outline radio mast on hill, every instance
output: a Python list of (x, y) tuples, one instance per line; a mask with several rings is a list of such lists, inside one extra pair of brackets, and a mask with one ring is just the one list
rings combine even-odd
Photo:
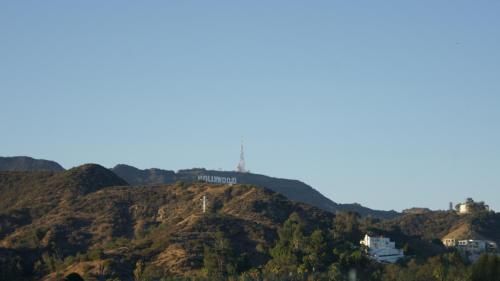
[(245, 165), (244, 151), (243, 140), (241, 144), (240, 160), (237, 166), (236, 171), (242, 173), (246, 173), (247, 171)]

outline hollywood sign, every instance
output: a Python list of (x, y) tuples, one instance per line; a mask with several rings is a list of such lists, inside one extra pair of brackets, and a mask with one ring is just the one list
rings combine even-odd
[(237, 181), (236, 177), (225, 177), (206, 175), (198, 175), (198, 181), (202, 181), (210, 183), (221, 184), (235, 184), (238, 182)]

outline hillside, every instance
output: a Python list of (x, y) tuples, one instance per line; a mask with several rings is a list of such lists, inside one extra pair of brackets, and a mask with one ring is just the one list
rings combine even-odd
[(128, 185), (126, 182), (104, 167), (94, 164), (88, 164), (62, 172), (0, 172), (0, 194), (2, 194), (0, 202), (0, 212), (4, 212), (10, 210), (17, 210), (25, 208), (29, 208), (33, 211), (38, 210), (42, 211), (51, 209), (62, 202), (69, 202), (80, 195), (95, 191), (106, 186)]
[(393, 220), (381, 222), (383, 226), (389, 227), (398, 226), (403, 233), (414, 236), (420, 236), (426, 239), (441, 239), (445, 237), (452, 237), (456, 239), (486, 239), (494, 241), (500, 244), (500, 213), (488, 212), (484, 212), (475, 214), (463, 215), (459, 215), (453, 211), (433, 211), (422, 214), (408, 214)]
[[(267, 251), (274, 243), (277, 228), (294, 212), (298, 213), (311, 228), (332, 226), (334, 215), (316, 208), (290, 201), (283, 196), (266, 189), (245, 185), (217, 185), (201, 183), (130, 187), (121, 179), (108, 170), (98, 165), (84, 165), (61, 173), (43, 172), (0, 172), (0, 192), (6, 196), (0, 197), (0, 262), (20, 259), (26, 275), (33, 274), (37, 280), (53, 280), (55, 276), (52, 272), (68, 273), (74, 271), (82, 274), (90, 272), (97, 273), (103, 264), (116, 275), (131, 276), (138, 261), (144, 261), (152, 268), (159, 268), (175, 275), (195, 274), (202, 266), (203, 246), (214, 240), (214, 233), (221, 230), (231, 242), (239, 254), (247, 260), (246, 264), (251, 267), (262, 265), (268, 258)], [(209, 212), (202, 213), (200, 200), (204, 194), (209, 198)]]
[[(317, 241), (318, 251), (324, 253), (328, 263), (334, 262), (346, 273), (351, 265), (367, 276), (384, 268), (365, 260), (356, 245), (366, 232), (387, 235), (410, 256), (422, 259), (448, 252), (438, 240), (449, 234), (465, 230), (499, 242), (500, 216), (492, 212), (460, 217), (453, 212), (428, 212), (421, 214), (407, 214), (390, 220), (360, 219), (353, 213), (334, 214), (306, 204), (295, 202), (272, 190), (245, 184), (225, 185), (183, 181), (152, 186), (128, 186), (126, 182), (108, 169), (94, 164), (88, 164), (62, 172), (0, 172), (0, 242), (0, 280), (33, 280), (56, 281), (59, 277), (75, 272), (90, 280), (106, 280), (111, 277), (129, 281), (138, 272), (151, 276), (204, 276), (206, 249), (222, 245), (233, 249), (237, 259), (238, 272), (270, 266), (281, 260), (272, 258), (273, 250), (283, 233), (288, 233), (294, 240), (280, 240), (298, 249), (311, 250), (309, 241)], [(290, 218), (300, 217), (300, 227), (290, 232), (282, 232), (286, 225), (290, 226)], [(203, 214), (201, 201), (204, 195), (208, 198), (208, 210)], [(319, 230), (322, 236), (306, 240), (304, 235), (312, 236)], [(175, 175), (187, 176), (190, 172), (181, 171)], [(305, 267), (309, 261), (311, 257), (303, 259)]]
[(176, 175), (174, 171), (163, 170), (159, 169), (149, 169), (141, 170), (134, 167), (122, 164), (120, 164), (111, 169), (115, 174), (116, 174), (125, 180), (132, 185), (154, 185), (167, 184), (176, 182)]
[[(294, 180), (277, 178), (251, 173), (241, 173), (226, 171), (217, 171), (201, 169), (187, 169), (176, 172), (172, 171), (153, 168), (142, 170), (128, 165), (120, 164), (111, 169), (116, 174), (128, 183), (132, 185), (154, 185), (171, 184), (178, 181), (191, 182), (197, 181), (197, 176), (202, 174), (226, 177), (236, 177), (239, 184), (250, 184), (267, 188), (284, 195), (288, 198), (295, 201), (309, 204), (330, 212), (344, 211), (351, 211), (356, 212), (364, 216), (369, 216), (384, 219), (390, 219), (396, 217), (401, 214), (394, 211), (375, 210), (368, 208), (356, 203), (350, 204), (343, 204), (337, 203), (324, 196), (319, 192), (310, 186), (298, 180)], [(59, 172), (64, 171), (64, 168), (57, 163), (53, 161), (35, 159), (28, 157), (20, 156), (18, 157), (0, 157), (0, 171), (33, 171), (42, 172), (46, 171)]]
[(14, 157), (0, 157), (0, 171), (53, 171), (55, 172), (64, 171), (63, 167), (57, 163), (53, 161), (39, 159), (35, 159), (30, 157), (20, 156)]
[(237, 178), (237, 182), (241, 184), (250, 184), (267, 188), (284, 195), (288, 198), (295, 201), (309, 204), (330, 212), (345, 211), (352, 211), (357, 212), (363, 216), (369, 216), (386, 219), (397, 217), (399, 213), (392, 211), (387, 211), (373, 210), (362, 206), (358, 204), (339, 204), (332, 201), (310, 186), (298, 180), (294, 180), (277, 178), (251, 173), (242, 173), (227, 171), (217, 171), (201, 169), (192, 169), (180, 170), (177, 172), (158, 169), (151, 169), (141, 170), (131, 166), (121, 164), (114, 167), (112, 171), (132, 185), (146, 185), (169, 184), (177, 181), (192, 182), (197, 181), (198, 175), (207, 175), (232, 178), (233, 177)]
[[(387, 220), (376, 223), (370, 226), (371, 229), (376, 229), (378, 233), (384, 234), (394, 238), (401, 246), (408, 243), (413, 247), (412, 252), (421, 256), (430, 256), (439, 253), (442, 249), (441, 240), (445, 238), (451, 238), (460, 240), (471, 239), (489, 240), (495, 242), (500, 245), (500, 213), (490, 212), (484, 212), (466, 215), (459, 215), (453, 211), (427, 211), (429, 212), (415, 214), (411, 213), (406, 214), (391, 220)], [(432, 242), (430, 244), (422, 244), (422, 241)]]

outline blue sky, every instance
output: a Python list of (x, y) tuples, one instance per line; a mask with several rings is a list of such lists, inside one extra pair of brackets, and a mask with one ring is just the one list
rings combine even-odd
[(445, 209), (450, 201), (457, 202), (468, 197), (483, 200), (500, 211), (500, 1), (291, 1), (1, 1), (0, 6), (0, 156), (23, 155), (56, 160), (67, 168), (88, 162), (94, 162), (110, 167), (121, 162), (142, 168), (157, 167), (174, 170), (193, 167), (233, 170), (238, 162), (240, 139), (244, 137), (248, 168), (253, 172), (305, 181), (336, 202), (357, 202), (373, 208), (399, 210), (414, 206)]

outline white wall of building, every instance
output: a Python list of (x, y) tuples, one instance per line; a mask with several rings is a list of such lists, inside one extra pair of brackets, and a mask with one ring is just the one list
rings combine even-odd
[(462, 214), (468, 214), (469, 212), (469, 205), (467, 203), (463, 203), (459, 205), (459, 213)]
[(403, 250), (395, 248), (395, 243), (388, 238), (381, 236), (373, 237), (366, 234), (364, 238), (359, 244), (366, 246), (370, 257), (380, 262), (384, 262), (393, 263), (400, 259), (404, 257)]

